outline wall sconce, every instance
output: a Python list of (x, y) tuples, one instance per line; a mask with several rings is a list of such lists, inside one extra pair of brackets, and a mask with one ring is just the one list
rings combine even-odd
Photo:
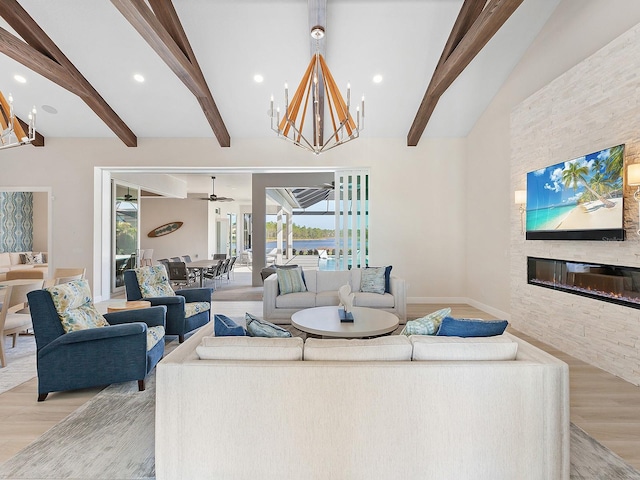
[[(524, 234), (524, 214), (526, 210), (525, 206), (526, 204), (526, 200), (527, 194), (526, 190), (516, 190), (514, 196), (516, 205), (519, 205), (520, 218), (521, 224), (521, 233)], [(638, 173), (640, 174), (640, 170)]]
[[(630, 164), (627, 168), (627, 176), (626, 180), (628, 186), (636, 186), (637, 188), (634, 194), (634, 199), (638, 202), (639, 214), (639, 227), (640, 227), (640, 168), (640, 164)], [(636, 231), (640, 236), (640, 228)]]

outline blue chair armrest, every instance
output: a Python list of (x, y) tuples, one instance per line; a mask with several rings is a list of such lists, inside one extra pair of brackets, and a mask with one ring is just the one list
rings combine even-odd
[(158, 326), (165, 326), (166, 306), (162, 305), (149, 308), (114, 312), (105, 314), (104, 317), (111, 326), (137, 322), (145, 322), (149, 327)]
[(170, 305), (175, 304), (183, 304), (186, 302), (182, 296), (176, 295), (177, 296), (163, 297), (155, 297), (143, 298), (142, 300), (150, 301), (152, 306)]
[(176, 295), (183, 296), (187, 303), (200, 302), (211, 302), (211, 298), (213, 290), (212, 288), (193, 288), (191, 289), (182, 289), (176, 291)]
[(40, 356), (50, 350), (54, 350), (59, 347), (65, 345), (88, 342), (98, 340), (122, 337), (132, 335), (146, 334), (147, 326), (140, 322), (86, 329), (67, 333), (58, 337), (39, 351)]

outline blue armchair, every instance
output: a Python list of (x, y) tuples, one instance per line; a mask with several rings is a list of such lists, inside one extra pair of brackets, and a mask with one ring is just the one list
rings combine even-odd
[[(140, 391), (144, 390), (144, 379), (164, 355), (164, 329), (166, 309), (162, 307), (107, 313), (103, 317), (108, 325), (66, 332), (53, 300), (51, 290), (62, 287), (58, 286), (49, 289), (32, 291), (27, 295), (29, 303), (37, 349), (38, 401), (44, 401), (50, 392), (78, 389), (136, 380)], [(78, 280), (65, 285), (75, 286), (76, 282), (83, 282), (90, 296), (86, 280)]]
[(152, 305), (163, 305), (167, 307), (166, 324), (166, 335), (177, 335), (181, 344), (184, 340), (184, 335), (210, 322), (211, 298), (213, 288), (194, 288), (182, 289), (174, 291), (171, 287), (166, 269), (163, 264), (124, 271), (124, 276), (127, 300), (132, 301), (141, 299), (150, 301)]

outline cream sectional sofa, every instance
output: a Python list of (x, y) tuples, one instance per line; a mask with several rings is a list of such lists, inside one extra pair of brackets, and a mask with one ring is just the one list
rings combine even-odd
[(406, 323), (406, 289), (405, 280), (392, 275), (390, 277), (390, 293), (383, 294), (360, 292), (361, 269), (352, 269), (345, 271), (322, 271), (304, 270), (304, 275), (307, 292), (292, 293), (284, 295), (279, 294), (277, 275), (272, 275), (264, 280), (263, 307), (263, 317), (267, 320), (277, 323), (290, 323), (291, 315), (302, 309), (320, 306), (330, 306), (339, 304), (338, 289), (345, 284), (349, 284), (355, 294), (353, 306), (379, 308), (395, 314), (399, 317), (400, 323)]
[(239, 337), (211, 337), (214, 325), (205, 326), (157, 365), (156, 444), (155, 464), (157, 479), (206, 479), (210, 478), (278, 480), (373, 479), (435, 479), (512, 480), (569, 479), (569, 402), (568, 365), (508, 333), (499, 341), (518, 344), (515, 360), (478, 361), (462, 360), (410, 360), (415, 355), (425, 358), (462, 358), (449, 355), (455, 347), (440, 344), (440, 353), (420, 344), (423, 337), (392, 336), (369, 340), (274, 339)]
[[(0, 252), (0, 281), (5, 280), (6, 278), (6, 273), (13, 270), (36, 268), (48, 269), (48, 263), (45, 262), (40, 264), (29, 264), (23, 263), (22, 259), (24, 254), (34, 252)], [(42, 252), (46, 257), (46, 252)]]

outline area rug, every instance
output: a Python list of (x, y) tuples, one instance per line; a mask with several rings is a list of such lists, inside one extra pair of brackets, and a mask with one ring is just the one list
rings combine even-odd
[(33, 335), (20, 335), (15, 348), (11, 348), (12, 342), (12, 337), (5, 337), (5, 352), (8, 365), (0, 370), (0, 394), (5, 392), (35, 377), (37, 372), (36, 367), (36, 344)]
[[(155, 376), (153, 372), (147, 379), (147, 389), (143, 392), (137, 392), (136, 381), (110, 386), (20, 452), (0, 466), (0, 478), (7, 479), (155, 479), (154, 452), (155, 391)], [(570, 430), (571, 454), (571, 480), (640, 480), (640, 473), (627, 464), (619, 457), (572, 423)], [(177, 341), (171, 346), (168, 350), (175, 348)]]

